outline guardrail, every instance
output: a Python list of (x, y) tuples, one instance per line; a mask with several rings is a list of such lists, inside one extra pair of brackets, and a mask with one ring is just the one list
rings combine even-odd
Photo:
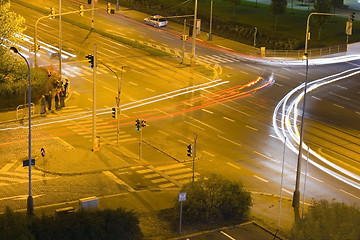
[[(26, 118), (24, 117), (28, 115), (28, 113), (27, 108), (28, 110), (28, 104), (21, 104), (23, 105), (19, 105), (16, 109), (16, 117), (17, 121), (19, 118), (19, 114), (21, 117), (22, 118)], [(31, 104), (31, 115), (34, 115), (35, 111), (35, 106), (32, 102)], [(20, 111), (23, 111), (23, 114), (21, 115)]]
[[(302, 58), (304, 54), (304, 50), (275, 50), (265, 49), (265, 53), (260, 50), (262, 49), (256, 48), (251, 51), (247, 52), (251, 55), (261, 56), (266, 57), (277, 57), (282, 58), (280, 57), (301, 59)], [(308, 52), (309, 58), (313, 57), (317, 57), (327, 55), (339, 53), (348, 51), (347, 50), (347, 45), (345, 44), (341, 44), (343, 45), (338, 45), (324, 48), (320, 48), (308, 49)]]

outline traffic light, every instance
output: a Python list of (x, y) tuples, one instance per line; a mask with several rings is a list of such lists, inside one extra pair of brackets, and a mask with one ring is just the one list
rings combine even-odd
[(109, 15), (111, 11), (110, 7), (111, 9), (111, 5), (108, 1), (107, 6), (107, 13), (109, 13)]
[(118, 119), (118, 108), (114, 107), (112, 109), (112, 118), (117, 119)]
[(54, 7), (50, 7), (50, 16), (48, 17), (52, 18), (55, 18), (55, 8)]
[(94, 68), (94, 56), (90, 54), (85, 57), (86, 58), (90, 60), (88, 62), (90, 63), (89, 67), (92, 68)]
[(80, 5), (79, 8), (79, 15), (82, 16), (84, 15), (83, 9), (84, 11), (83, 6), (84, 5)]
[(135, 128), (135, 129), (139, 131), (141, 127), (141, 124), (140, 119), (136, 119)]
[(181, 35), (180, 38), (182, 41), (187, 41), (189, 36), (187, 35)]
[(35, 51), (39, 51), (40, 49), (40, 45), (36, 44), (38, 45), (34, 45)]
[(188, 157), (192, 157), (192, 146), (190, 143), (187, 147), (187, 155)]
[(92, 0), (88, 0), (88, 4), (92, 4)]
[(143, 127), (147, 126), (146, 123), (146, 121), (142, 119), (141, 120), (141, 127)]
[(352, 12), (349, 16), (349, 21), (352, 22), (355, 20), (355, 12)]

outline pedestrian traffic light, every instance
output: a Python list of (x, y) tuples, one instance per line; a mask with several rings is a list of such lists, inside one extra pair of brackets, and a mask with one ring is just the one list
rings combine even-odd
[(88, 62), (90, 63), (89, 67), (92, 68), (94, 68), (94, 56), (90, 54), (89, 54), (85, 57), (90, 60)]
[(112, 109), (112, 118), (117, 119), (118, 119), (118, 115), (119, 117), (118, 112), (118, 108), (114, 107)]
[(110, 7), (111, 9), (111, 5), (109, 1), (107, 4), (107, 13), (111, 14), (110, 13), (111, 11)]
[(88, 4), (92, 4), (92, 0), (88, 0)]
[(50, 7), (50, 14), (49, 18), (53, 19), (54, 17), (55, 19), (55, 8), (54, 7)]
[(136, 119), (135, 128), (135, 129), (139, 131), (141, 127), (141, 124), (140, 119)]
[(83, 9), (84, 11), (83, 6), (84, 5), (80, 5), (79, 8), (79, 15), (82, 16), (84, 15)]
[(355, 12), (351, 12), (353, 13), (350, 13), (349, 17), (349, 21), (352, 22), (355, 20)]
[(187, 155), (188, 157), (192, 157), (192, 146), (190, 143), (187, 147)]

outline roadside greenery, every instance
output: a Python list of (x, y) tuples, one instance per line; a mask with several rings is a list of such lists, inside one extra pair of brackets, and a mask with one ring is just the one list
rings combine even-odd
[[(195, 182), (191, 182), (182, 186), (181, 192), (186, 192), (186, 199), (183, 203), (183, 216), (184, 222), (191, 223), (202, 223), (200, 224), (208, 223), (221, 222), (236, 219), (243, 220), (247, 218), (252, 202), (250, 192), (245, 190), (241, 182), (232, 182), (229, 180), (213, 174), (209, 179), (202, 178)], [(177, 202), (175, 206), (176, 212), (180, 207), (180, 202)]]
[(343, 203), (336, 202), (334, 201), (330, 202), (326, 200), (321, 200), (319, 201), (313, 201), (308, 210), (304, 215), (304, 217), (295, 222), (292, 228), (291, 233), (290, 240), (309, 240), (313, 239), (320, 240), (337, 240), (341, 239), (352, 240), (360, 240), (360, 210), (355, 205), (350, 206)]
[[(250, 45), (253, 45), (254, 32), (254, 28), (257, 27), (257, 46), (264, 46), (268, 49), (291, 50), (304, 49), (306, 22), (309, 12), (297, 9), (287, 10), (279, 18), (276, 25), (276, 31), (274, 31), (274, 14), (272, 13), (269, 5), (250, 1), (238, 1), (242, 4), (231, 4), (230, 1), (218, 0), (214, 0), (212, 33)], [(184, 0), (119, 0), (121, 5), (127, 7), (150, 14), (160, 14), (164, 16), (177, 16), (189, 14), (193, 14), (194, 10), (194, 5), (193, 1), (186, 1), (183, 5)], [(345, 29), (347, 16), (343, 17), (331, 17), (326, 26), (322, 28), (321, 35), (321, 39), (317, 40), (319, 29), (319, 25), (315, 25), (313, 21), (310, 22), (311, 30), (313, 37), (309, 43), (309, 48), (326, 47), (346, 43)], [(207, 32), (209, 28), (210, 1), (199, 0), (198, 9), (198, 16), (201, 20), (201, 30)], [(352, 42), (360, 41), (360, 27), (357, 22), (353, 24), (353, 33), (348, 40)], [(170, 18), (170, 20), (182, 23), (183, 19)], [(331, 2), (339, 8), (340, 4), (335, 0)], [(115, 5), (118, 0), (107, 0)], [(294, 4), (302, 5), (301, 1), (294, 1)], [(191, 22), (191, 18), (189, 18), (187, 23)], [(233, 16), (234, 12), (235, 18)]]
[(19, 239), (36, 240), (44, 240), (48, 239), (55, 240), (113, 240), (142, 240), (143, 236), (139, 227), (139, 220), (135, 213), (121, 208), (114, 210), (106, 209), (108, 210), (89, 212), (83, 211), (72, 213), (54, 215), (38, 217), (30, 217), (22, 213), (16, 213), (7, 208), (4, 214), (0, 216), (0, 235), (2, 240), (12, 240)]

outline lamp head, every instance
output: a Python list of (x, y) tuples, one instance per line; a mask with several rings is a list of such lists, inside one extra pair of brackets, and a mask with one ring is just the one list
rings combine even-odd
[(304, 53), (303, 58), (304, 60), (308, 59), (308, 53)]
[(20, 52), (16, 49), (18, 48), (12, 47), (10, 47), (10, 50), (15, 53), (16, 53)]

